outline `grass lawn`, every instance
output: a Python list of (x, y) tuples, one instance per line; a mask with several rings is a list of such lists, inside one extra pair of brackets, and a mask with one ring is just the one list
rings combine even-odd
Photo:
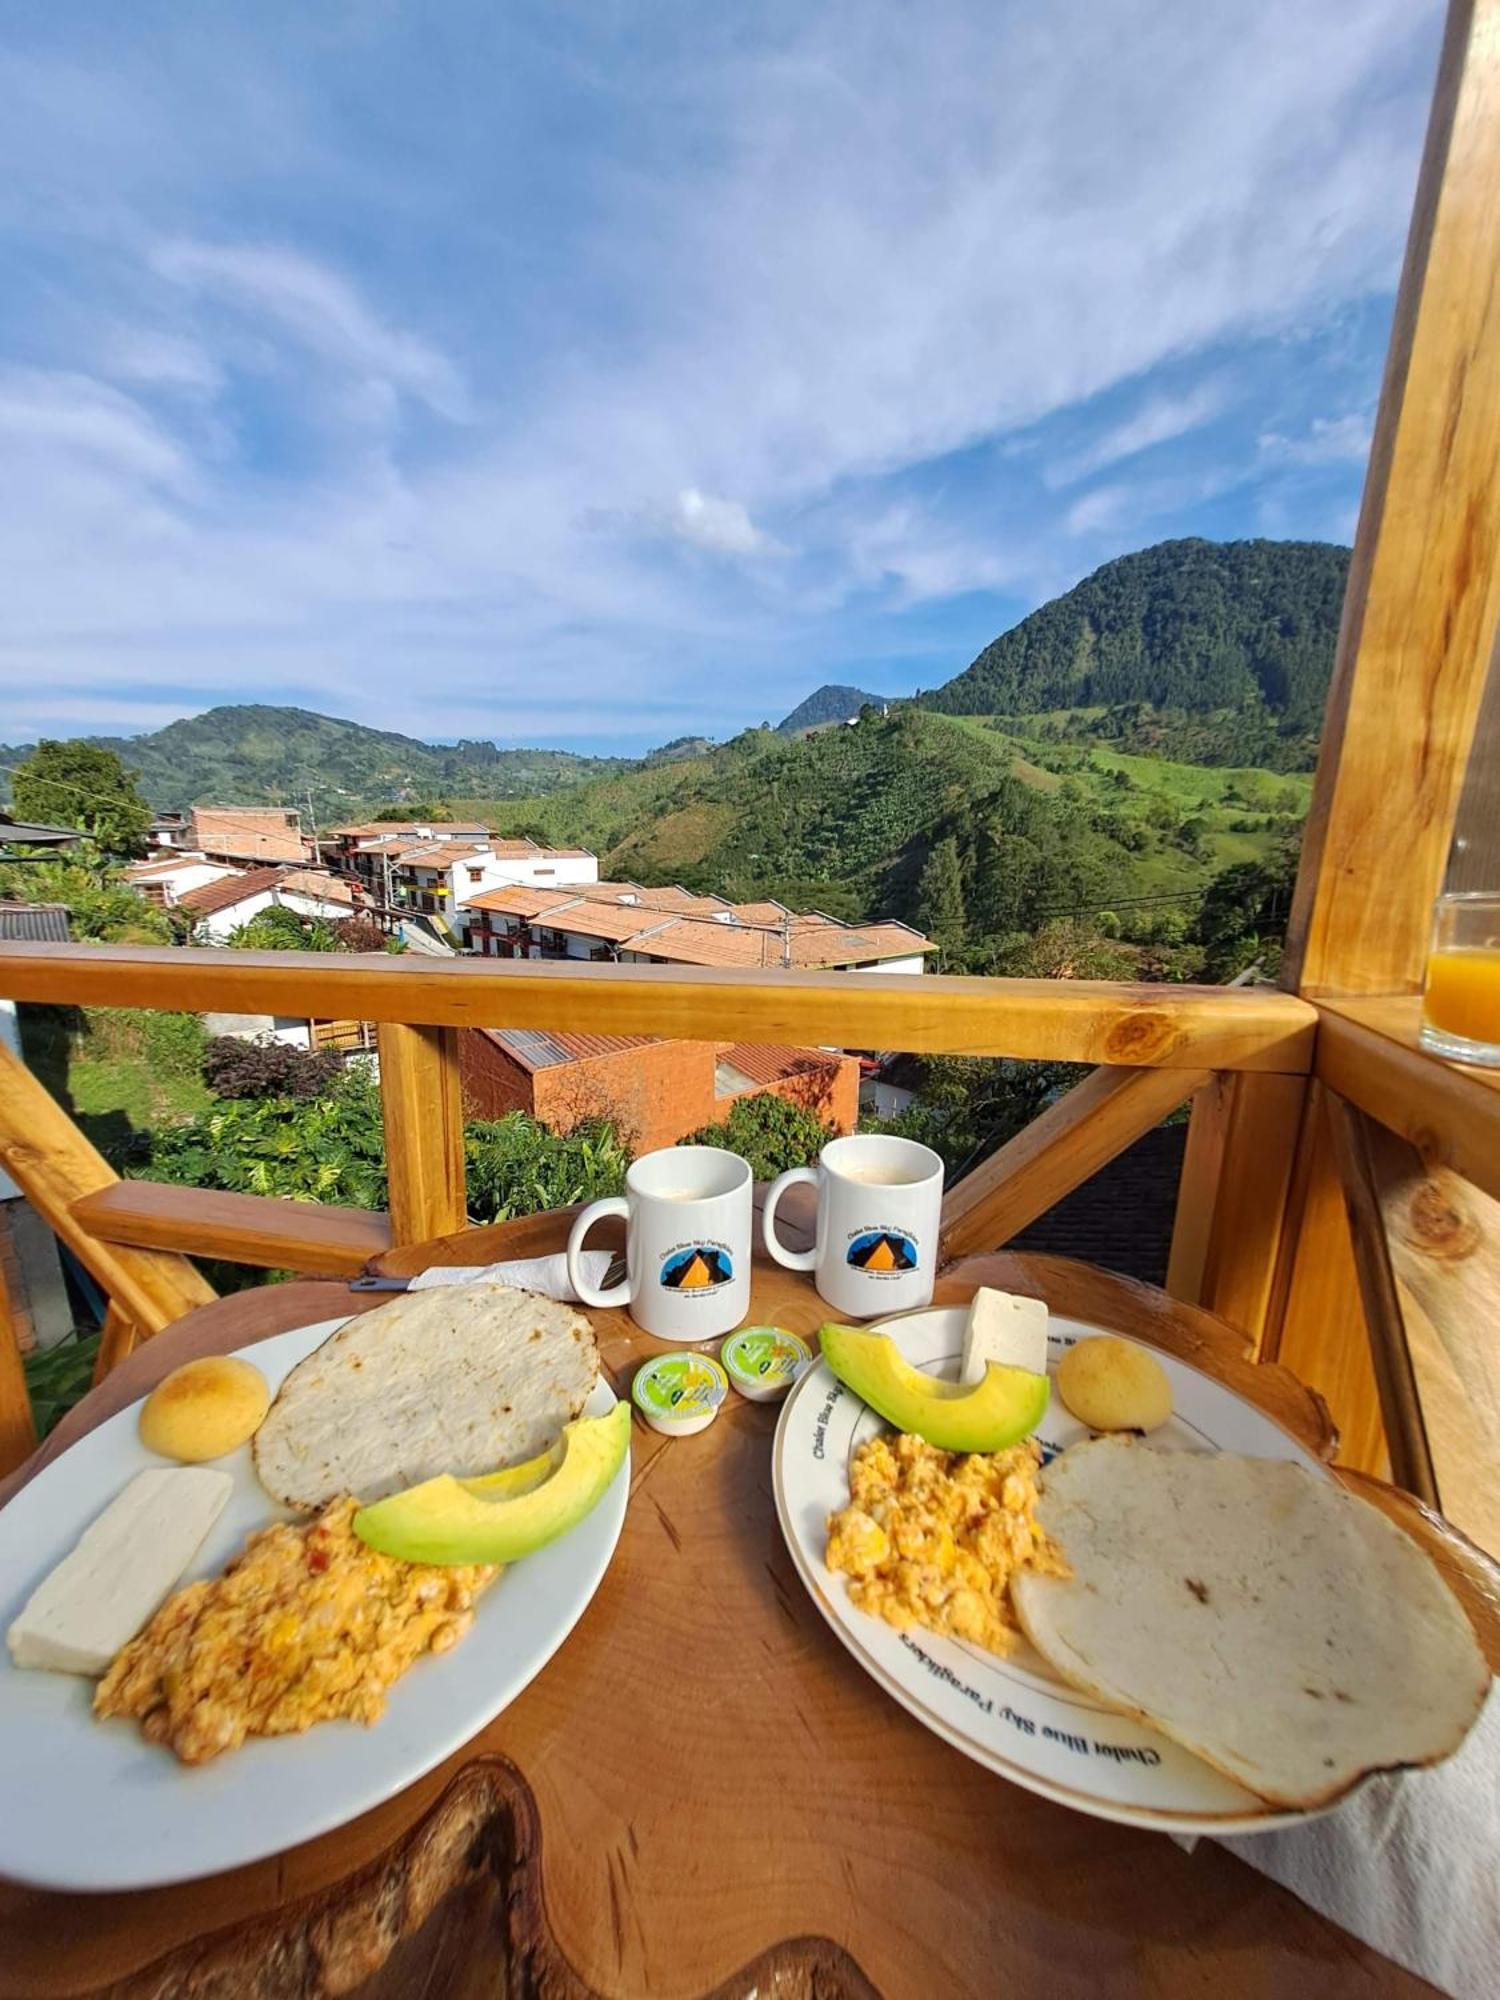
[(77, 1052), (68, 1067), (68, 1085), (78, 1114), (91, 1117), (122, 1113), (136, 1130), (177, 1122), (206, 1112), (215, 1101), (200, 1077), (156, 1073), (137, 1059), (93, 1056)]

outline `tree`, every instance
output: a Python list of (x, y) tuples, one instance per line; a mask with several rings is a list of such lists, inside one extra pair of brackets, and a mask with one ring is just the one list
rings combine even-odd
[(338, 921), (334, 926), (337, 948), (343, 951), (358, 953), (400, 952), (406, 949), (401, 938), (387, 935), (375, 918), (362, 912)]
[(1205, 947), (1205, 972), (1210, 980), (1227, 980), (1257, 961), (1270, 976), (1276, 972), (1289, 916), (1297, 865), (1296, 848), (1290, 844), (1269, 863), (1251, 862), (1237, 864), (1221, 872), (1207, 887), (1194, 930), (1195, 940)]
[(324, 953), (337, 951), (340, 947), (335, 929), (323, 919), (303, 916), (284, 906), (272, 904), (230, 932), (226, 942), (233, 949), (275, 951), (300, 950)]
[(72, 860), (40, 863), (25, 863), (0, 869), (0, 897), (24, 901), (53, 902), (67, 906), (73, 940), (115, 943), (171, 943), (175, 933), (166, 912), (145, 900), (117, 870), (106, 864), (93, 871)]
[(1033, 937), (1018, 939), (1002, 955), (996, 969), (1008, 976), (1065, 979), (1121, 979), (1133, 976), (1131, 953), (1101, 934), (1091, 923), (1075, 918), (1059, 918), (1043, 923)]
[(950, 836), (939, 841), (929, 853), (918, 886), (916, 910), (919, 927), (946, 950), (951, 951), (962, 945), (967, 930), (961, 865), (956, 837)]
[(926, 1057), (921, 1062), (919, 1091), (912, 1105), (890, 1118), (862, 1118), (860, 1130), (909, 1137), (938, 1151), (949, 1171), (950, 1183), (1025, 1127), (1056, 1097), (1084, 1073), (1077, 1065), (959, 1057)]
[(834, 1133), (813, 1111), (767, 1091), (736, 1098), (725, 1120), (688, 1135), (681, 1143), (713, 1146), (736, 1153), (747, 1160), (757, 1181), (769, 1180), (792, 1167), (812, 1164)]
[(41, 823), (75, 826), (84, 831), (105, 857), (122, 860), (145, 853), (152, 813), (136, 788), (134, 775), (115, 752), (82, 740), (43, 739), (14, 772), (12, 787), (13, 804), (18, 817)]

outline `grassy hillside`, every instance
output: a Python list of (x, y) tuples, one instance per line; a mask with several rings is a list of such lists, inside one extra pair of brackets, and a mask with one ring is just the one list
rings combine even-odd
[(1163, 543), (1110, 562), (988, 645), (965, 671), (921, 700), (943, 712), (1022, 715), (1042, 710), (1146, 704), (1187, 716), (1228, 715), (1249, 739), (1266, 733), (1303, 739), (1318, 726), (1330, 677), (1350, 552), (1336, 545), (1257, 540), (1223, 544), (1182, 540)]
[[(627, 760), (582, 758), (556, 750), (502, 750), (490, 741), (464, 741), (455, 746), (433, 745), (393, 732), (296, 708), (252, 704), (219, 707), (136, 738), (90, 738), (116, 751), (139, 776), (140, 789), (158, 811), (200, 803), (295, 804), (309, 791), (322, 818), (385, 801), (448, 799), (454, 791), (527, 795), (619, 769)], [(0, 764), (16, 764), (31, 746), (0, 747)]]
[(960, 841), (981, 922), (1020, 930), (1054, 913), (1166, 895), (1195, 896), (1220, 867), (1267, 856), (1301, 821), (1310, 781), (1258, 770), (1204, 769), (1122, 753), (1108, 746), (1049, 742), (1017, 731), (1006, 719), (950, 715), (907, 705), (886, 718), (792, 740), (757, 730), (694, 760), (624, 772), (535, 799), (467, 800), (464, 809), (490, 813), (501, 828), (593, 847), (605, 874), (747, 896), (761, 893), (857, 920), (882, 915), (922, 918), (922, 871), (933, 845), (950, 836)]

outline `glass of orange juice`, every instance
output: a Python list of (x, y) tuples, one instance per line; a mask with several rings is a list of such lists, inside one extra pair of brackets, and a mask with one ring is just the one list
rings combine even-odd
[(1432, 942), (1426, 973), (1420, 1043), (1431, 1052), (1453, 1060), (1500, 1067), (1500, 892), (1462, 892), (1440, 895), (1435, 904)]

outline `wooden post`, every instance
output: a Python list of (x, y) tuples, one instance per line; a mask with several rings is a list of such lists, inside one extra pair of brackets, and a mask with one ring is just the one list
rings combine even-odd
[(1195, 1097), (1181, 1178), (1166, 1288), (1177, 1298), (1213, 1311), (1247, 1334), (1259, 1351), (1273, 1317), (1277, 1269), (1284, 1253), (1288, 1195), (1306, 1093), (1305, 1079), (1293, 1076), (1221, 1074)]
[(1313, 1086), (1298, 1145), (1288, 1209), (1290, 1241), (1260, 1358), (1277, 1362), (1320, 1392), (1339, 1431), (1338, 1463), (1386, 1479), (1390, 1469), (1347, 1212), (1331, 1141), (1322, 1086)]
[(108, 1307), (102, 1328), (92, 1379), (94, 1387), (100, 1384), (114, 1368), (130, 1354), (139, 1341), (138, 1330), (121, 1312), (113, 1301)]
[[(1500, 279), (1500, 0), (1451, 0), (1347, 591), (1318, 769), (1283, 968), (1283, 982), (1305, 996), (1414, 993), (1421, 983), (1433, 899), (1442, 881), (1500, 612)], [(1296, 1172), (1304, 1197), (1278, 1337), (1281, 1359), (1326, 1396), (1345, 1436), (1345, 1462), (1379, 1472), (1384, 1460), (1379, 1401), (1337, 1167), (1325, 1121), (1305, 1121)], [(1247, 1163), (1230, 1149), (1223, 1170), (1237, 1175)]]
[(1413, 1145), (1367, 1120), (1366, 1125), (1389, 1249), (1445, 1516), (1487, 1549), (1500, 1551), (1500, 1495), (1494, 1474), (1500, 1459), (1500, 1351), (1492, 1332), (1500, 1318), (1500, 1202), (1444, 1167), (1424, 1160)]
[(462, 1114), (457, 1029), (380, 1024), (378, 1042), (387, 1162), (391, 1240), (398, 1246), (460, 1231), (466, 1220)]
[(4, 1478), (27, 1458), (37, 1443), (36, 1429), (4, 1273), (0, 1269), (0, 1478)]
[(1099, 1069), (1087, 1076), (966, 1177), (948, 1195), (943, 1206), (942, 1238), (944, 1259), (998, 1248), (1175, 1110), (1196, 1089), (1210, 1081), (1207, 1071)]
[(1394, 1483), (1436, 1509), (1439, 1496), (1402, 1309), (1392, 1266), (1365, 1115), (1330, 1094), (1327, 1101), (1332, 1147), (1342, 1184), (1354, 1258), (1370, 1341), (1370, 1353)]
[(106, 1292), (145, 1335), (153, 1334), (194, 1308), (213, 1301), (216, 1294), (185, 1256), (159, 1251), (124, 1247), (97, 1240), (73, 1214), (75, 1200), (116, 1183), (118, 1176), (38, 1080), (11, 1052), (0, 1046), (0, 1163), (56, 1234), (70, 1247)]
[(1284, 982), (1305, 995), (1416, 991), (1421, 983), (1431, 906), (1441, 883), (1500, 612), (1500, 182), (1500, 0), (1453, 0), (1441, 59), (1359, 523), (1286, 957)]

